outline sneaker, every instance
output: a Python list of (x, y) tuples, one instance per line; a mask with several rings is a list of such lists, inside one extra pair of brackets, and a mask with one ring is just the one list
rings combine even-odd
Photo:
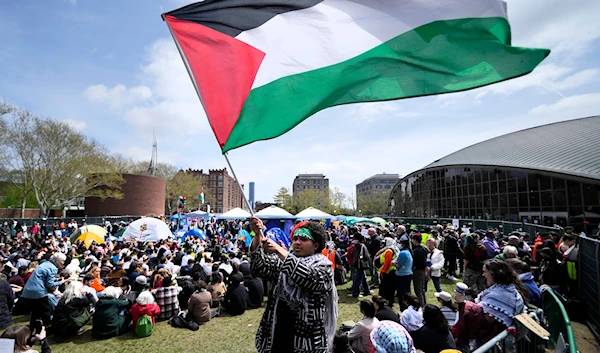
[(447, 278), (452, 281), (458, 281), (456, 280), (458, 279), (453, 276), (448, 276)]
[(372, 290), (369, 291), (370, 294), (374, 294), (374, 291)]
[(361, 294), (357, 297), (359, 298), (363, 298), (365, 296)]

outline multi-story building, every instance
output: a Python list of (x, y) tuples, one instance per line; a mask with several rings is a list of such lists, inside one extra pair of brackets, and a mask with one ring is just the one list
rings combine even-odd
[(200, 177), (203, 179), (203, 185), (209, 192), (204, 203), (211, 205), (211, 212), (218, 213), (226, 212), (236, 207), (245, 208), (242, 194), (234, 178), (228, 174), (227, 169), (223, 168), (224, 169), (209, 169), (208, 174), (204, 174), (202, 169), (198, 170), (188, 169), (185, 173), (191, 173)]
[(324, 191), (327, 198), (329, 194), (329, 179), (322, 174), (300, 174), (295, 177), (293, 184), (293, 196), (296, 197), (301, 193), (306, 190), (313, 190)]
[(391, 191), (394, 186), (400, 179), (400, 174), (388, 174), (384, 173), (374, 175), (366, 179), (362, 182), (356, 185), (357, 209), (361, 209), (363, 205), (360, 204), (373, 197), (377, 197), (379, 199), (385, 204)]

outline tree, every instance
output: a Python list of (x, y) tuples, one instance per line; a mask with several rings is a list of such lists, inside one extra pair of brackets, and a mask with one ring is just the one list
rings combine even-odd
[(329, 204), (329, 199), (326, 191), (320, 190), (311, 189), (307, 189), (300, 192), (293, 196), (293, 205), (292, 209), (294, 214), (295, 214), (309, 207), (314, 207), (320, 209), (325, 209)]
[(51, 209), (62, 207), (81, 197), (89, 196), (121, 198), (120, 186), (123, 182), (121, 175), (113, 170), (111, 159), (105, 147), (74, 129), (67, 123), (35, 115), (24, 109), (13, 108), (8, 115), (12, 118), (4, 123), (5, 128), (0, 139), (2, 153), (0, 157), (0, 171), (2, 178), (20, 190), (22, 194), (22, 214), (28, 193), (33, 193), (42, 215), (48, 215)]
[(389, 192), (376, 192), (363, 196), (359, 196), (357, 200), (357, 207), (362, 215), (387, 215), (389, 212), (388, 202), (389, 196)]
[[(172, 214), (177, 207), (177, 204), (179, 196), (183, 196), (187, 198), (187, 209), (191, 209), (195, 208), (194, 205), (199, 204), (199, 195), (203, 187), (203, 180), (199, 177), (191, 173), (187, 173), (182, 170), (180, 170), (167, 180), (167, 208), (169, 213)], [(157, 174), (162, 173), (165, 177), (169, 177), (173, 170), (173, 166), (168, 167), (166, 164), (161, 171), (161, 167), (158, 168)], [(204, 189), (205, 199), (210, 199), (210, 194), (207, 189)]]
[(292, 211), (293, 203), (292, 196), (287, 188), (283, 187), (281, 187), (278, 192), (274, 197), (274, 201), (277, 205), (277, 206), (282, 208), (290, 212)]

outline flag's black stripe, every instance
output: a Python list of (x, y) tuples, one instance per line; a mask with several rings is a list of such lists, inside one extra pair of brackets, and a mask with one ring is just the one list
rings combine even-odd
[(186, 20), (195, 22), (234, 37), (244, 31), (258, 27), (277, 15), (287, 12), (308, 8), (314, 6), (324, 0), (207, 0), (191, 4), (168, 13), (166, 14), (182, 20)]

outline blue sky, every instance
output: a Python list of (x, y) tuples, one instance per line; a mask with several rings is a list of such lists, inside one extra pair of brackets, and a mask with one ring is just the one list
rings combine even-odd
[[(503, 83), (461, 93), (391, 102), (363, 104), (332, 108), (317, 114), (280, 138), (256, 143), (230, 152), (230, 158), (242, 183), (256, 182), (257, 200), (269, 201), (281, 186), (290, 188), (296, 173), (325, 173), (332, 185), (351, 195), (355, 185), (373, 174), (385, 172), (406, 175), (456, 150), (502, 134), (547, 123), (600, 114), (600, 23), (596, 18), (600, 11), (600, 1), (510, 0), (508, 6), (513, 33), (513, 45), (550, 48), (552, 54), (530, 75)], [(151, 154), (152, 128), (156, 128), (160, 162), (168, 162), (184, 168), (222, 168), (226, 165), (177, 51), (160, 14), (190, 2), (181, 0), (160, 1), (149, 0), (98, 1), (94, 0), (22, 0), (0, 2), (0, 97), (40, 114), (66, 121), (104, 144), (112, 151), (139, 160), (148, 160)]]

